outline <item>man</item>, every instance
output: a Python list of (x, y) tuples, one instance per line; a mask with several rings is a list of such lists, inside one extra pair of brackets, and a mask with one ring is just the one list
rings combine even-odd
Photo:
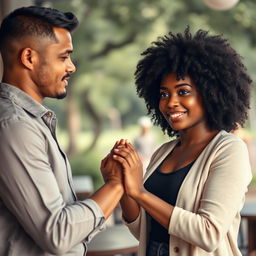
[(45, 108), (42, 104), (45, 97), (64, 98), (70, 75), (75, 71), (75, 67), (71, 60), (71, 54), (73, 50), (71, 32), (78, 24), (76, 17), (71, 13), (63, 13), (54, 9), (33, 6), (16, 9), (3, 20), (0, 30), (0, 49), (2, 56), (4, 68), (2, 82), (0, 86), (0, 211), (0, 255), (27, 256), (54, 255), (86, 255), (86, 244), (104, 226), (104, 221), (111, 213), (120, 199), (123, 193), (120, 173), (104, 170), (104, 160), (102, 171), (106, 183), (88, 199), (83, 201), (77, 201), (72, 185), (71, 171), (69, 163), (56, 138), (56, 117), (53, 112)]

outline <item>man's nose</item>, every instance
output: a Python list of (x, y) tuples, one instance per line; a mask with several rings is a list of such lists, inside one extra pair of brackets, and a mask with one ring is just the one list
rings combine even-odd
[(76, 68), (74, 64), (70, 58), (70, 60), (68, 64), (67, 69), (68, 73), (74, 73), (76, 70)]

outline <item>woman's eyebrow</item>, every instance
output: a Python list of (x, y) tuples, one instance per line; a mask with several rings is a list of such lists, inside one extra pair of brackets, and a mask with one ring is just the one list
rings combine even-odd
[[(187, 86), (192, 87), (192, 85), (187, 83), (183, 83), (175, 85), (175, 88), (178, 88), (183, 86)], [(160, 89), (163, 90), (167, 90), (168, 88), (163, 85), (160, 85)]]

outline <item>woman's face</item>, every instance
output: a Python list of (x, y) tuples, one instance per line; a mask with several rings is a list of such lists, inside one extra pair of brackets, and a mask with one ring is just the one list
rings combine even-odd
[(205, 110), (203, 105), (202, 98), (196, 86), (188, 75), (184, 77), (184, 80), (176, 81), (176, 73), (170, 73), (162, 82), (160, 86), (160, 95), (159, 108), (165, 118), (173, 130), (178, 131), (187, 131), (192, 129), (203, 128), (207, 128), (207, 126), (205, 114)]

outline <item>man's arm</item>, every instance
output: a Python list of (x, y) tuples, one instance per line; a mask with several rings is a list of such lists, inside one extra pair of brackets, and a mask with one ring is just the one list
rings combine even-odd
[(91, 198), (92, 199), (96, 201), (101, 208), (104, 214), (105, 218), (107, 218), (113, 211), (120, 200), (124, 192), (123, 183), (123, 177), (121, 167), (121, 165), (111, 159), (111, 154), (109, 154), (102, 160), (101, 165), (101, 170), (105, 183), (106, 184), (94, 194)]
[(123, 186), (119, 183), (112, 182), (108, 182), (105, 184), (90, 197), (93, 200), (98, 204), (101, 209), (103, 213), (105, 218), (108, 218), (115, 208), (119, 202), (123, 193)]
[[(81, 242), (96, 229), (98, 225), (102, 224), (102, 218), (101, 207), (105, 217), (109, 216), (110, 212), (114, 207), (122, 193), (119, 185), (109, 182), (96, 192), (91, 198), (94, 201), (88, 200), (69, 203), (64, 201), (47, 154), (47, 144), (45, 138), (41, 135), (37, 129), (24, 121), (16, 120), (0, 126), (0, 196), (8, 210), (14, 215), (24, 230), (36, 243), (43, 250), (55, 254), (60, 254), (69, 251), (72, 247)], [(62, 175), (66, 175), (65, 168)]]

